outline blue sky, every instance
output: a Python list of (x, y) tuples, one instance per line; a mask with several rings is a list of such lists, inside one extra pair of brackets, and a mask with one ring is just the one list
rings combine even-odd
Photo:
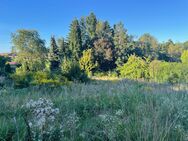
[(104, 20), (108, 20), (110, 23), (112, 25), (120, 21), (124, 23), (126, 28), (128, 29), (128, 33), (135, 36), (139, 36), (144, 33), (150, 33), (156, 37), (160, 42), (168, 40), (170, 38), (176, 42), (180, 41), (182, 42), (188, 40), (188, 0), (1, 0), (0, 5), (0, 52), (9, 52), (11, 47), (11, 33), (13, 33), (18, 29), (34, 29), (38, 30), (42, 38), (46, 40), (48, 46), (48, 41), (51, 35), (55, 35), (57, 37), (64, 36), (65, 38), (68, 33), (70, 23), (75, 17), (79, 18), (82, 16), (87, 16), (91, 11), (95, 13), (99, 19)]

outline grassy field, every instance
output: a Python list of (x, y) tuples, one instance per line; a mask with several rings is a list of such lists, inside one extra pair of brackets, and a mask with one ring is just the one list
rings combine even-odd
[[(4, 88), (0, 90), (0, 141), (23, 141), (27, 140), (59, 141), (57, 140), (66, 141), (142, 141), (184, 141), (188, 140), (188, 92), (185, 87), (165, 85), (159, 84), (139, 82), (124, 80), (105, 80), (99, 79), (87, 84), (73, 84), (56, 88), (46, 87), (33, 87), (22, 89)], [(35, 118), (37, 110), (37, 117), (41, 111), (41, 107), (45, 109), (45, 103), (44, 105), (39, 102), (43, 99), (53, 103), (46, 106), (52, 107), (52, 111), (49, 115), (43, 114), (47, 117), (41, 117), (44, 121), (41, 129), (39, 124), (36, 123), (42, 119)], [(32, 102), (36, 104), (37, 100), (42, 106), (34, 107), (31, 103)], [(28, 106), (29, 101), (30, 103), (30, 110)], [(59, 112), (54, 112), (53, 108)], [(48, 118), (53, 115), (53, 118)]]

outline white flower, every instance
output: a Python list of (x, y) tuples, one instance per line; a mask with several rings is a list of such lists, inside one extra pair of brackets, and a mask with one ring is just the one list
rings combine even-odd
[(116, 113), (117, 116), (122, 116), (124, 112), (122, 111), (124, 110), (120, 110), (116, 111)]
[(29, 127), (32, 127), (32, 123), (30, 121), (29, 123)]
[(50, 133), (54, 126), (53, 122), (54, 122), (56, 117), (59, 113), (59, 109), (57, 108), (53, 108), (53, 103), (50, 101), (49, 100), (40, 98), (40, 99), (36, 101), (32, 100), (26, 103), (24, 107), (27, 109), (30, 114), (28, 117), (30, 119), (27, 119), (29, 123), (30, 129), (31, 127), (32, 132), (36, 132), (33, 130), (37, 129), (40, 129), (42, 134), (45, 133)]

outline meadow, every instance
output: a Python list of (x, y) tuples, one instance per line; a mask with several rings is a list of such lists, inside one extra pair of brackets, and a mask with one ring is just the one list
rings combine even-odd
[(58, 87), (40, 86), (33, 86), (21, 89), (15, 89), (11, 87), (4, 87), (0, 89), (0, 141), (36, 141), (40, 140), (45, 141), (123, 141), (184, 141), (188, 140), (188, 92), (186, 88), (179, 85), (160, 84), (127, 80), (106, 80), (99, 79), (91, 81), (87, 84), (81, 83), (74, 83), (67, 85)]

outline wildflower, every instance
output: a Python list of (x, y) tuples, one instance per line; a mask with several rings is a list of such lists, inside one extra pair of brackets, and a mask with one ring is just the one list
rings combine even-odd
[(117, 117), (118, 116), (122, 116), (123, 114), (123, 110), (119, 110), (117, 111), (116, 112)]
[(26, 108), (29, 115), (27, 117), (27, 121), (28, 119), (29, 126), (34, 134), (35, 135), (37, 131), (34, 130), (39, 129), (42, 134), (41, 136), (43, 136), (43, 134), (47, 134), (50, 133), (51, 129), (52, 131), (54, 127), (55, 126), (53, 122), (54, 122), (56, 117), (59, 113), (59, 109), (57, 108), (53, 108), (54, 106), (52, 102), (46, 99), (44, 99), (40, 98), (40, 99), (36, 101), (32, 100), (31, 100), (21, 107), (25, 107)]

